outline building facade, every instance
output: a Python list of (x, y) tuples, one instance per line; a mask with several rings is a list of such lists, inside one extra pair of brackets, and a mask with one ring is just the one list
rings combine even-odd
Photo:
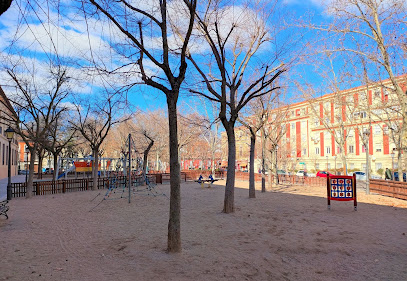
[[(16, 115), (9, 111), (13, 110), (11, 105), (7, 97), (0, 86), (0, 117), (1, 121), (0, 122), (0, 179), (6, 178), (8, 177), (9, 151), (9, 142), (6, 136), (6, 130), (9, 126), (3, 116), (12, 116)], [(15, 134), (11, 144), (11, 152), (10, 156), (11, 172), (11, 176), (17, 175), (18, 157), (18, 144), (17, 137)]]
[[(267, 130), (275, 134), (282, 134), (274, 139), (279, 140), (276, 146), (277, 164), (278, 169), (289, 171), (306, 170), (311, 173), (323, 170), (335, 171), (343, 173), (345, 169), (349, 172), (358, 171), (366, 171), (366, 165), (370, 168), (371, 173), (382, 176), (386, 168), (397, 169), (400, 164), (404, 170), (406, 161), (401, 145), (403, 137), (401, 127), (401, 111), (400, 102), (391, 85), (389, 81), (358, 87), (317, 97), (311, 97), (301, 102), (274, 109), (271, 113), (270, 122), (267, 126)], [(237, 141), (237, 162), (247, 160), (249, 156), (243, 155), (238, 150), (248, 152), (250, 142)], [(261, 150), (261, 138), (256, 142), (256, 152), (255, 171), (259, 170)], [(399, 77), (399, 84), (406, 92), (406, 77)], [(239, 134), (244, 129), (240, 128), (235, 131)], [(227, 137), (223, 133), (223, 138)], [(283, 117), (276, 118), (279, 115)]]

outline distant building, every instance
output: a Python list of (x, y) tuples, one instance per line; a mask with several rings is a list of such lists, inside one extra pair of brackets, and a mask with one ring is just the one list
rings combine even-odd
[[(6, 136), (5, 131), (9, 126), (9, 125), (3, 116), (15, 115), (14, 111), (7, 97), (0, 86), (0, 146), (0, 179), (7, 178), (8, 176), (8, 169), (9, 147), (9, 142)], [(11, 176), (17, 175), (18, 171), (17, 167), (18, 163), (18, 148), (17, 135), (14, 135), (14, 139), (11, 142), (11, 153), (10, 157), (11, 161)]]
[[(392, 168), (397, 169), (398, 163), (402, 163), (404, 157), (397, 144), (401, 138), (405, 138), (400, 131), (401, 124), (400, 105), (396, 95), (392, 90), (390, 80), (367, 86), (363, 86), (325, 95), (275, 109), (271, 113), (271, 121), (275, 115), (284, 112), (284, 118), (279, 122), (272, 122), (267, 125), (269, 131), (282, 132), (282, 136), (278, 144), (278, 169), (292, 171), (304, 169), (313, 172), (321, 170), (338, 171), (343, 172), (346, 164), (348, 171), (365, 170), (368, 163), (372, 173), (381, 175), (386, 168)], [(248, 159), (249, 143), (249, 131), (240, 126), (236, 131), (236, 169), (241, 170)], [(255, 172), (260, 168), (261, 142), (260, 138), (256, 141)], [(407, 77), (399, 77), (399, 84), (405, 92), (406, 90)], [(223, 144), (226, 140), (226, 133), (222, 132)], [(227, 143), (224, 148), (227, 152)], [(401, 161), (397, 161), (399, 155)], [(346, 161), (342, 161), (344, 157)]]

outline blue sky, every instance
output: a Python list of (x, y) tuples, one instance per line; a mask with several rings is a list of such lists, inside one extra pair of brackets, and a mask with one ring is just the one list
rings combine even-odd
[[(97, 25), (90, 18), (85, 24), (83, 15), (73, 15), (73, 10), (64, 10), (64, 17), (59, 16), (53, 6), (40, 5), (34, 8), (35, 2), (31, 2), (29, 6), (26, 1), (14, 0), (11, 8), (0, 17), (0, 49), (3, 63), (13, 61), (21, 60), (21, 56), (26, 57), (33, 63), (37, 64), (38, 75), (47, 75), (41, 72), (39, 65), (46, 65), (49, 54), (53, 54), (57, 48), (60, 56), (66, 60), (78, 62), (89, 60), (96, 53), (105, 58), (109, 56), (110, 51), (105, 38), (98, 34)], [(166, 107), (165, 97), (161, 92), (149, 87), (135, 86), (128, 96), (130, 101), (137, 107), (144, 108)], [(301, 15), (307, 9), (316, 9), (315, 1), (307, 1), (285, 0), (287, 7)], [(83, 82), (74, 89), (79, 93), (84, 94), (90, 94), (106, 83), (96, 78), (90, 83)], [(84, 81), (90, 81), (80, 73), (75, 65), (68, 66), (75, 75), (80, 75)], [(3, 87), (8, 84), (5, 80), (7, 76), (3, 71), (0, 75)], [(114, 58), (106, 61), (112, 67), (115, 63)], [(190, 100), (183, 94), (180, 99)], [(93, 49), (93, 54), (89, 50), (90, 44)], [(21, 11), (25, 11), (23, 16)]]
[[(55, 58), (55, 50), (63, 62), (69, 62), (68, 67), (73, 76), (79, 77), (80, 82), (73, 86), (74, 91), (81, 95), (90, 95), (96, 93), (100, 89), (107, 86), (113, 87), (127, 83), (138, 82), (134, 76), (124, 77), (120, 75), (110, 75), (94, 76), (79, 70), (79, 66), (88, 64), (93, 61), (100, 63), (111, 69), (128, 62), (124, 57), (115, 53), (110, 49), (109, 44), (119, 44), (123, 39), (121, 34), (107, 26), (103, 26), (95, 20), (82, 14), (76, 14), (73, 8), (69, 7), (70, 1), (62, 1), (64, 14), (59, 16), (54, 7), (43, 4), (36, 7), (30, 6), (35, 4), (20, 0), (14, 0), (11, 8), (0, 17), (0, 54), (3, 64), (7, 64), (19, 61), (23, 58), (27, 58), (31, 63), (36, 65), (36, 74), (41, 77), (47, 75), (41, 66), (46, 68), (47, 60), (50, 56)], [(318, 23), (332, 20), (330, 16), (324, 12), (322, 4), (326, 4), (331, 0), (283, 0), (284, 8), (280, 19), (289, 21), (290, 18), (301, 19), (307, 19), (309, 15), (313, 15), (313, 21)], [(166, 100), (164, 94), (152, 87), (134, 86), (128, 94), (129, 101), (136, 107), (146, 110), (166, 107)], [(314, 74), (315, 69), (311, 66), (305, 64), (297, 66), (285, 75), (295, 77), (300, 74), (302, 78), (315, 83), (320, 77)], [(201, 101), (193, 102), (189, 96), (183, 93), (180, 99), (180, 104), (184, 104), (186, 108), (198, 108)], [(319, 39), (315, 37), (315, 32), (301, 30), (304, 34), (304, 40), (313, 43)], [(278, 36), (288, 38), (300, 29), (291, 27)], [(0, 85), (4, 86), (8, 84), (7, 76), (0, 68)], [(263, 50), (259, 56), (267, 56), (267, 50)], [(194, 70), (190, 64), (188, 72), (190, 75)], [(295, 48), (293, 53), (298, 53), (298, 44)], [(148, 71), (155, 72), (153, 65)], [(288, 90), (295, 94), (294, 87)], [(143, 6), (149, 1), (141, 1)], [(203, 46), (198, 46), (198, 50), (204, 48)], [(24, 10), (24, 17), (20, 14)], [(131, 70), (128, 66), (125, 70)]]

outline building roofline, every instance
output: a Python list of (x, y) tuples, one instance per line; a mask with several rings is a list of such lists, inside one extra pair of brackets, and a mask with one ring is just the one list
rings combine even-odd
[(1, 86), (0, 87), (0, 95), (3, 99), (4, 100), (4, 104), (7, 108), (9, 110), (13, 113), (14, 116), (18, 116), (17, 115), (15, 111), (8, 98), (4, 92)]
[[(389, 77), (388, 79), (382, 80), (376, 82), (372, 82), (367, 84), (339, 91), (336, 94), (335, 92), (326, 94), (319, 97), (315, 97), (310, 99), (318, 100), (322, 100), (327, 99), (332, 96), (337, 95), (335, 94), (342, 95), (348, 93), (355, 92), (363, 88), (366, 88), (366, 86), (373, 85), (387, 84), (391, 82)], [(289, 107), (296, 107), (308, 102), (310, 100), (308, 99), (302, 101), (287, 105), (274, 109), (274, 110)], [(397, 77), (396, 76), (396, 80), (406, 79), (406, 83), (407, 81), (407, 74), (404, 74)]]

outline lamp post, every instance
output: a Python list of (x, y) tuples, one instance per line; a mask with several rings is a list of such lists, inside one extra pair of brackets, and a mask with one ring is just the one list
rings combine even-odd
[(337, 170), (336, 161), (337, 157), (335, 154), (334, 158), (335, 162), (335, 175), (337, 175)]
[(327, 162), (327, 166), (326, 164), (327, 170), (327, 174), (328, 172), (328, 156), (326, 156)]
[(365, 137), (366, 159), (366, 194), (368, 194), (370, 193), (369, 178), (370, 178), (369, 171), (370, 170), (369, 168), (370, 164), (369, 159), (369, 144), (370, 130), (368, 130), (363, 133)]
[(394, 159), (395, 155), (394, 150), (391, 152), (392, 162), (392, 176), (391, 180), (394, 180)]
[(8, 176), (7, 195), (7, 200), (11, 200), (12, 195), (11, 178), (11, 142), (13, 139), (13, 138), (15, 131), (11, 128), (10, 127), (5, 131), (6, 135), (6, 136), (9, 142), (8, 159)]

